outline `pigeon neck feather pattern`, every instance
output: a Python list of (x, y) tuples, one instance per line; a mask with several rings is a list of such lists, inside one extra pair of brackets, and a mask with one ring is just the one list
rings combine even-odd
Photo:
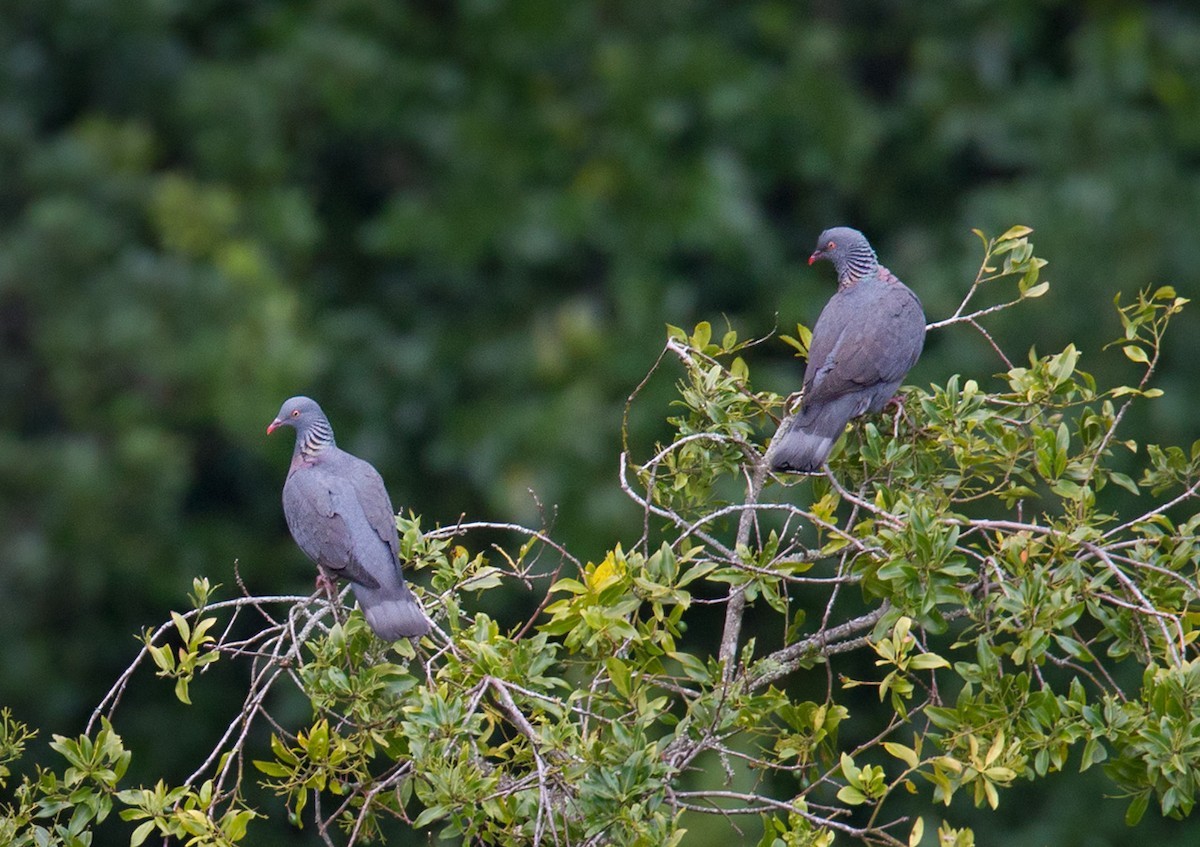
[(335, 446), (334, 435), (331, 426), (325, 417), (319, 416), (310, 421), (303, 431), (297, 434), (294, 455), (311, 461), (328, 448)]
[(832, 258), (838, 275), (839, 288), (843, 289), (875, 273), (879, 267), (876, 255), (869, 243), (865, 240), (850, 243), (848, 250), (843, 253), (834, 254)]

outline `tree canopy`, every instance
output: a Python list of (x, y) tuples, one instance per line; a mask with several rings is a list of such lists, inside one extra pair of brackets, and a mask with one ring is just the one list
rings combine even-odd
[[(424, 530), (416, 515), (398, 516), (403, 559), (430, 580), (423, 592), (436, 627), (420, 644), (382, 645), (357, 611), (349, 617), (325, 596), (240, 596), (221, 600), (206, 577), (193, 581), (192, 609), (143, 634), (143, 649), (94, 710), (85, 736), (53, 739), (68, 768), (22, 777), (0, 820), (0, 837), (17, 845), (85, 843), (115, 808), (130, 823), (133, 847), (154, 836), (220, 846), (240, 843), (265, 815), (257, 787), (277, 794), (295, 826), (313, 826), (323, 843), (369, 844), (398, 826), (483, 844), (681, 844), (692, 830), (729, 829), (766, 847), (854, 842), (916, 847), (926, 841), (972, 847), (975, 835), (953, 812), (956, 796), (997, 810), (1012, 783), (1102, 764), (1133, 826), (1152, 804), (1166, 817), (1185, 818), (1194, 807), (1200, 751), (1193, 742), (1200, 679), (1194, 608), (1200, 589), (1200, 446), (1138, 445), (1121, 430), (1129, 410), (1162, 394), (1152, 383), (1168, 323), (1188, 302), (1165, 286), (1117, 307), (1124, 330), (1115, 343), (1142, 372), (1135, 384), (1106, 387), (1082, 369), (1075, 346), (1018, 364), (982, 323), (995, 313), (1035, 303), (1050, 289), (1023, 225), (983, 241), (986, 258), (958, 308), (934, 329), (978, 331), (1008, 367), (995, 391), (955, 374), (942, 385), (907, 391), (898, 412), (855, 425), (822, 474), (791, 481), (768, 475), (765, 444), (787, 400), (753, 386), (748, 359), (760, 344), (700, 323), (691, 333), (670, 326), (662, 355), (626, 403), (627, 424), (658, 372), (678, 369), (671, 441), (644, 446), (625, 426), (619, 488), (641, 509), (640, 532), (589, 562), (555, 539), (551, 528), (468, 520)], [(143, 665), (174, 681), (174, 695), (188, 707), (208, 668), (230, 660), (250, 668), (243, 702), (186, 780), (131, 785), (124, 779), (133, 755), (117, 730), (122, 699)], [(0, 780), (25, 751), (30, 730), (6, 711), (0, 721)], [(515, 591), (532, 596), (534, 610), (522, 623), (502, 624), (486, 598)], [(300, 692), (312, 711), (296, 728), (278, 713), (278, 687)], [(486, 530), (518, 539), (487, 552), (467, 545)], [(1141, 456), (1136, 477), (1116, 469), (1116, 457)], [(854, 695), (860, 687), (878, 694), (875, 705)]]
[[(1098, 385), (1134, 385), (1137, 364), (1104, 344), (1126, 329), (1107, 302), (1172, 285), (1186, 297), (1199, 264), (1200, 19), (1190, 4), (858, 3), (387, 3), (365, 0), (246, 4), (13, 0), (0, 14), (0, 497), (0, 636), (10, 648), (0, 664), (0, 700), (22, 721), (52, 733), (74, 736), (139, 645), (130, 636), (163, 617), (204, 574), (230, 599), (240, 578), (251, 596), (306, 596), (311, 573), (287, 540), (277, 501), (284, 459), (261, 432), (283, 397), (308, 392), (330, 410), (344, 444), (380, 467), (396, 503), (431, 528), (466, 520), (541, 528), (582, 562), (603, 562), (619, 539), (627, 556), (643, 512), (613, 481), (620, 445), (670, 444), (677, 432), (662, 412), (676, 396), (673, 379), (651, 378), (625, 421), (623, 402), (662, 350), (662, 325), (732, 329), (744, 340), (812, 321), (829, 292), (828, 279), (802, 267), (814, 235), (832, 223), (857, 225), (938, 319), (953, 314), (976, 270), (972, 228), (998, 234), (1016, 220), (1037, 228), (1040, 254), (1054, 259), (1054, 286), (1037, 308), (996, 313), (987, 326), (1018, 368), (1073, 348)], [(1164, 396), (1130, 407), (1120, 426), (1139, 451), (1113, 454), (1111, 471), (1137, 483), (1147, 467), (1146, 443), (1189, 444), (1196, 438), (1195, 314), (1184, 309), (1161, 344), (1154, 383)], [(936, 331), (910, 383), (995, 394), (994, 373), (1009, 371), (983, 336)], [(182, 738), (134, 760), (135, 777), (187, 776), (220, 721), (209, 717), (240, 702), (239, 676), (218, 663)], [(784, 395), (797, 387), (801, 367), (777, 340), (753, 348), (754, 391)], [(139, 685), (122, 700), (122, 736), (131, 746), (175, 724)], [(538, 602), (507, 583), (483, 596), (502, 631), (528, 619)], [(1045, 787), (1060, 818), (1096, 822), (1096, 808), (1053, 780)], [(494, 528), (466, 541), (472, 556), (513, 540)]]

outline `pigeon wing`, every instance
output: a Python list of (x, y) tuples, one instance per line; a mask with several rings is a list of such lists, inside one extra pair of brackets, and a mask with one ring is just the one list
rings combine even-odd
[(827, 403), (849, 394), (900, 381), (915, 362), (923, 345), (924, 316), (916, 295), (898, 282), (884, 282), (872, 277), (834, 295), (822, 312), (814, 329), (809, 361), (804, 380), (804, 405)]
[(398, 560), (399, 552), (399, 544), (395, 513), (382, 478), (375, 468), (367, 462), (349, 454), (344, 454), (347, 464), (345, 477), (350, 481), (365, 518), (376, 535), (390, 548), (393, 558)]
[(287, 478), (283, 494), (285, 516), (292, 535), (305, 554), (320, 566), (348, 580), (374, 588), (378, 587), (378, 582), (361, 563), (356, 551), (365, 523), (352, 486), (319, 464), (299, 468)]

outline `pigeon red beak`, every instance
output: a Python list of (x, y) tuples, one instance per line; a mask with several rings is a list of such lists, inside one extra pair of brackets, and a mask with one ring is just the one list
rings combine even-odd
[(808, 259), (808, 264), (811, 266), (815, 262), (823, 258), (824, 254), (820, 251), (815, 251), (810, 255)]
[(267, 430), (267, 435), (271, 434), (278, 428), (284, 424), (279, 419), (275, 419), (268, 425)]

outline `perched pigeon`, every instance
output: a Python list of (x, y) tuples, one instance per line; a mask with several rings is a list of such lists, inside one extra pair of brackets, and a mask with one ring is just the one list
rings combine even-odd
[(350, 581), (369, 625), (380, 638), (389, 641), (426, 634), (430, 625), (403, 579), (398, 559), (399, 544), (394, 512), (381, 477), (372, 465), (338, 448), (328, 419), (315, 401), (303, 396), (287, 400), (267, 429), (268, 434), (285, 425), (296, 429), (295, 449), (283, 491), (283, 507), (289, 531), (303, 552), (317, 564), (325, 578), (342, 577)]
[(918, 297), (878, 261), (867, 239), (858, 231), (844, 226), (823, 231), (808, 264), (828, 258), (838, 273), (838, 289), (820, 314), (811, 336), (800, 410), (780, 424), (767, 455), (772, 470), (805, 473), (817, 472), (827, 459), (834, 444), (850, 420), (867, 412), (878, 412), (890, 400), (921, 353), (925, 335), (925, 317)]

